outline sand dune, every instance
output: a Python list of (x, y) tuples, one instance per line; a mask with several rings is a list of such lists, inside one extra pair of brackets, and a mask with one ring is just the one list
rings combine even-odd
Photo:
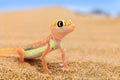
[[(40, 40), (44, 38), (50, 33), (49, 28), (50, 24), (55, 21), (57, 20), (66, 19), (71, 19), (76, 26), (76, 27), (75, 31), (68, 35), (63, 41), (63, 45), (67, 50), (67, 59), (69, 66), (70, 71), (66, 72), (61, 72), (60, 68), (58, 64), (61, 60), (59, 51), (55, 51), (50, 53), (47, 57), (48, 64), (50, 68), (53, 72), (53, 75), (51, 75), (43, 74), (43, 71), (42, 66), (39, 60), (31, 61), (27, 61), (31, 64), (28, 68), (23, 68), (18, 62), (16, 58), (4, 57), (0, 57), (0, 72), (1, 79), (13, 78), (13, 77), (17, 79), (18, 77), (22, 79), (26, 78), (30, 80), (31, 79), (35, 80), (40, 79), (44, 79), (46, 78), (59, 80), (58, 79), (66, 79), (70, 80), (73, 79), (77, 80), (82, 79), (120, 79), (120, 72), (119, 74), (120, 68), (120, 36), (119, 38), (120, 30), (120, 18), (115, 18), (105, 17), (93, 15), (88, 15), (76, 14), (75, 12), (59, 7), (49, 7), (51, 8), (45, 7), (47, 8), (41, 8), (30, 10), (17, 11), (5, 13), (0, 13), (0, 48), (17, 47), (34, 42)], [(29, 77), (31, 76), (36, 76), (34, 77)]]

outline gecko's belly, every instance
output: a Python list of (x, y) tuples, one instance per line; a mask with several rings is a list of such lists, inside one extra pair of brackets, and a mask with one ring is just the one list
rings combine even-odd
[(39, 53), (29, 54), (25, 55), (24, 58), (29, 59), (31, 59), (36, 58), (41, 56), (43, 52), (37, 52)]
[(32, 58), (36, 58), (41, 56), (43, 52), (47, 49), (47, 45), (45, 45), (45, 46), (34, 49), (26, 50), (25, 53), (24, 58), (28, 58), (28, 59)]

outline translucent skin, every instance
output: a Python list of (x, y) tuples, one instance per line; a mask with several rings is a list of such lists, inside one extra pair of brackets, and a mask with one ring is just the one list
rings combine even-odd
[[(47, 43), (41, 46), (35, 47), (37, 48), (29, 47), (29, 48), (25, 50), (25, 53), (24, 58), (30, 59), (34, 58), (41, 57), (43, 52), (47, 49), (48, 45)], [(60, 44), (55, 41), (56, 40), (50, 39), (49, 42), (50, 40), (49, 44), (50, 42), (50, 48), (49, 52), (59, 48)]]
[(29, 59), (33, 58), (40, 57), (41, 61), (42, 59), (43, 68), (46, 73), (50, 73), (52, 72), (48, 69), (47, 64), (45, 58), (47, 54), (51, 51), (55, 50), (56, 49), (60, 49), (61, 53), (62, 53), (61, 58), (62, 56), (62, 65), (61, 63), (62, 69), (63, 71), (67, 69), (67, 65), (66, 61), (64, 48), (61, 48), (63, 47), (59, 44), (61, 44), (61, 40), (69, 33), (73, 31), (75, 29), (75, 25), (70, 21), (72, 20), (60, 20), (62, 21), (57, 21), (53, 23), (50, 27), (50, 31), (51, 31), (50, 35), (43, 40), (36, 43), (31, 44), (24, 48), (22, 47), (18, 48), (4, 49), (0, 50), (0, 55), (3, 56), (14, 56), (19, 57), (20, 63), (24, 64), (22, 63), (24, 63), (24, 58), (31, 58)]
[(69, 33), (73, 31), (75, 29), (75, 25), (70, 21), (72, 20), (63, 20), (64, 24), (63, 27), (59, 27), (57, 26), (57, 22), (53, 23), (50, 28), (52, 36), (56, 39), (55, 40), (59, 41), (63, 40), (61, 39), (65, 37), (63, 36), (65, 36)]
[[(74, 24), (72, 24), (71, 20), (67, 20), (63, 21), (65, 20), (61, 21), (64, 22), (62, 27), (58, 27), (57, 24), (57, 23), (56, 21), (53, 25), (52, 24), (50, 28), (51, 32), (51, 35), (49, 35), (49, 39), (48, 38), (48, 37), (44, 40), (41, 42), (37, 43), (37, 45), (33, 44), (32, 46), (28, 46), (25, 50), (25, 58), (33, 58), (40, 57), (44, 51), (45, 51), (48, 46), (47, 43), (48, 45), (48, 40), (50, 43), (50, 52), (52, 48), (52, 50), (55, 49), (56, 49), (60, 47), (60, 42), (64, 36), (65, 36), (69, 33), (73, 31), (75, 27)], [(41, 45), (41, 43), (45, 43), (43, 42), (47, 42), (43, 45)]]

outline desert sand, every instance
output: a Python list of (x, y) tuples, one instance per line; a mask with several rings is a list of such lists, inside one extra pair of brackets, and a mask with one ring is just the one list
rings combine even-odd
[(49, 54), (46, 58), (48, 65), (49, 69), (54, 73), (50, 74), (44, 74), (43, 72), (43, 68), (41, 62), (41, 60), (37, 59), (28, 61), (27, 59), (26, 62), (30, 64), (30, 65), (26, 67), (19, 64), (18, 58), (12, 57), (5, 57), (1, 56), (0, 59), (0, 80), (119, 80), (120, 78), (120, 25), (120, 17), (112, 18), (103, 16), (95, 15), (81, 14), (64, 8), (58, 7), (47, 7), (45, 8), (40, 8), (28, 10), (15, 11), (0, 13), (0, 49), (5, 48), (12, 48), (19, 47), (25, 45), (41, 40), (47, 36), (50, 32), (49, 27), (51, 23), (57, 20), (66, 19), (71, 19), (76, 26), (76, 27), (75, 31), (66, 36), (63, 40), (63, 45), (66, 50), (67, 60), (69, 67), (69, 71), (67, 71), (63, 72), (60, 67), (59, 65), (61, 62), (61, 54), (59, 50), (54, 51), (50, 53)]

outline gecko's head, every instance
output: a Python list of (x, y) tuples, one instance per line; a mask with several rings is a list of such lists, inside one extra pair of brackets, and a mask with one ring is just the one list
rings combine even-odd
[(58, 21), (52, 24), (50, 28), (51, 32), (51, 33), (56, 40), (60, 40), (66, 35), (74, 30), (75, 26), (72, 22), (71, 20), (61, 20), (59, 21)]

